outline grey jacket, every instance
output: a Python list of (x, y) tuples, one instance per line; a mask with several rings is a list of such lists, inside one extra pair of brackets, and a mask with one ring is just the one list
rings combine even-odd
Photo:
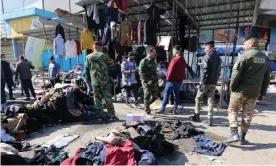
[(20, 79), (22, 80), (26, 79), (30, 79), (32, 78), (31, 69), (34, 69), (34, 66), (29, 62), (25, 60), (22, 61), (18, 63), (17, 62), (15, 74), (15, 78), (18, 79), (18, 74), (20, 75)]
[(212, 85), (217, 84), (219, 76), (221, 69), (221, 65), (222, 61), (220, 57), (217, 55), (216, 54), (216, 50), (214, 50), (209, 53), (205, 55), (202, 66), (201, 74), (201, 78), (200, 83), (206, 85)]

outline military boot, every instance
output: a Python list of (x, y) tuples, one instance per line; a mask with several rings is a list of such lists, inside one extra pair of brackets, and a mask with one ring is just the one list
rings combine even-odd
[(145, 109), (146, 114), (150, 115), (151, 113), (150, 107), (148, 106), (146, 106)]
[(212, 124), (213, 118), (207, 118), (209, 119), (203, 122), (203, 123), (208, 126), (212, 126)]
[(244, 145), (251, 144), (245, 139), (246, 133), (242, 133), (240, 139), (240, 145)]
[(228, 136), (228, 139), (223, 142), (227, 143), (231, 143), (239, 141), (240, 139), (238, 132), (238, 129), (236, 128), (231, 128), (231, 134), (229, 138)]
[(199, 114), (195, 114), (192, 116), (190, 116), (190, 120), (196, 122), (200, 122), (200, 118)]

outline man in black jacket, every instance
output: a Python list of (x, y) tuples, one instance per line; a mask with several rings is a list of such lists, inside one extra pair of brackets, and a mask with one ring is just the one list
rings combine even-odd
[(214, 101), (214, 96), (221, 68), (221, 59), (217, 54), (216, 56), (216, 51), (214, 47), (214, 41), (213, 41), (206, 43), (205, 50), (206, 55), (205, 56), (203, 62), (201, 71), (200, 84), (197, 95), (195, 101), (196, 103), (195, 114), (189, 118), (193, 121), (198, 122), (199, 122), (200, 118), (199, 114), (201, 109), (201, 101), (204, 95), (207, 94), (208, 100), (208, 125), (211, 126), (212, 124)]
[[(13, 77), (12, 71), (10, 65), (10, 63), (5, 60), (5, 54), (1, 54), (1, 69), (3, 69), (3, 80), (6, 81), (1, 84), (1, 89), (2, 87), (1, 92), (2, 90), (4, 94), (5, 84), (6, 82), (9, 92), (10, 101), (11, 100), (15, 100), (15, 98), (13, 96), (13, 89), (12, 91), (13, 83), (13, 79), (12, 75)], [(5, 93), (3, 96), (4, 97)], [(2, 82), (2, 80), (0, 81)]]

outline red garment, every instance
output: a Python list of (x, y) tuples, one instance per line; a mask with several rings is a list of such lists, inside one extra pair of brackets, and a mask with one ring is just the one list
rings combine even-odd
[(127, 4), (127, 0), (116, 0), (116, 3), (118, 7), (120, 10), (124, 10), (127, 9), (128, 5)]
[(77, 160), (79, 157), (78, 158), (79, 153), (84, 149), (80, 148), (75, 152), (75, 155), (73, 157), (69, 158), (68, 158), (61, 163), (60, 165), (62, 166), (63, 164), (63, 166), (72, 165), (74, 166), (77, 165)]
[(114, 146), (107, 144), (105, 145), (106, 153), (105, 164), (103, 165), (135, 165), (137, 164), (135, 159), (134, 156), (134, 150), (135, 152), (132, 142), (129, 140), (128, 140), (121, 146)]
[(81, 52), (80, 42), (76, 40), (75, 41), (77, 49), (77, 56), (79, 56)]
[(137, 27), (137, 44), (142, 44), (142, 35), (141, 37), (142, 24), (140, 20)]
[(185, 74), (186, 62), (184, 58), (182, 56), (176, 55), (177, 56), (173, 58), (169, 65), (167, 72), (166, 80), (169, 81), (175, 82), (182, 81), (184, 78)]

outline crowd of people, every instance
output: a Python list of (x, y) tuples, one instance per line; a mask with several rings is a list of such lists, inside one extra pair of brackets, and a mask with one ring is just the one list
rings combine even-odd
[[(258, 38), (256, 34), (251, 34), (244, 38), (244, 45), (245, 53), (239, 56), (233, 68), (230, 84), (231, 95), (228, 110), (229, 121), (231, 130), (231, 135), (225, 142), (235, 142), (241, 140), (242, 143), (246, 143), (245, 137), (251, 122), (253, 113), (257, 100), (263, 100), (267, 90), (270, 80), (270, 63), (266, 55), (258, 49)], [(134, 98), (135, 106), (139, 107), (138, 92), (139, 87), (137, 82), (141, 82), (143, 90), (144, 103), (143, 108), (146, 114), (152, 114), (150, 106), (159, 96), (158, 80), (156, 60), (156, 48), (152, 46), (147, 46), (147, 56), (141, 60), (140, 64), (136, 64), (134, 52), (130, 51), (125, 59), (121, 64), (122, 80), (121, 84), (126, 93), (126, 103), (129, 104), (131, 95)], [(110, 84), (109, 69), (114, 65), (114, 61), (106, 54), (103, 51), (103, 46), (101, 42), (95, 40), (93, 53), (87, 55), (83, 74), (87, 88), (87, 94), (90, 95), (93, 89), (94, 106), (99, 118), (103, 118), (116, 119), (114, 106), (112, 100), (112, 96), (110, 92)], [(205, 44), (205, 55), (201, 65), (200, 82), (195, 100), (195, 114), (189, 118), (195, 122), (200, 122), (201, 103), (204, 95), (208, 97), (208, 119), (207, 123), (210, 127), (213, 122), (214, 97), (217, 84), (221, 71), (222, 60), (216, 53), (214, 40)], [(173, 46), (173, 58), (169, 64), (166, 74), (166, 79), (165, 88), (162, 97), (162, 104), (160, 108), (155, 114), (164, 114), (170, 95), (174, 97), (174, 107), (171, 113), (178, 114), (178, 106), (180, 101), (179, 96), (180, 88), (185, 76), (185, 71), (188, 65), (185, 60), (182, 54), (183, 51), (179, 45)], [(34, 98), (36, 97), (31, 79), (31, 70), (35, 67), (21, 55), (20, 60), (16, 65), (15, 74), (15, 82), (18, 82), (18, 74), (28, 101), (30, 98), (29, 89)], [(10, 99), (14, 100), (12, 90), (13, 82), (11, 65), (5, 59), (5, 55), (1, 53), (1, 103), (6, 103), (5, 89), (5, 84), (7, 84), (9, 91)], [(49, 79), (53, 87), (59, 81), (60, 65), (54, 61), (54, 57), (51, 57), (49, 67)], [(242, 123), (241, 134), (238, 133), (238, 126), (237, 117), (240, 110), (242, 111)], [(103, 110), (103, 100), (107, 109), (107, 115)], [(137, 80), (136, 74), (141, 78)]]

